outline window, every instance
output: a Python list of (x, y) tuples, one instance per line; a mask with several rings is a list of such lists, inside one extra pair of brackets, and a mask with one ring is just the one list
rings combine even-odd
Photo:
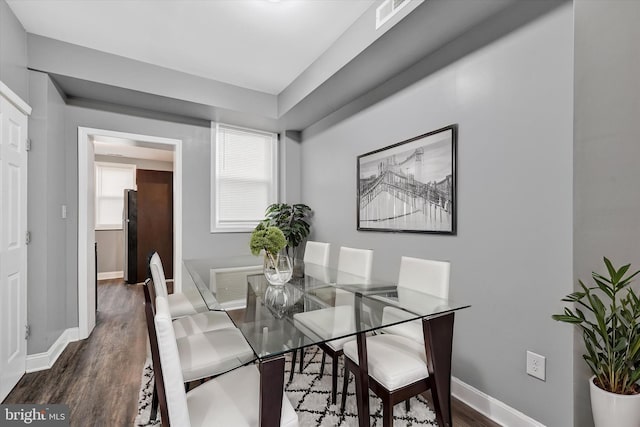
[(95, 228), (98, 230), (114, 230), (123, 228), (124, 189), (135, 189), (136, 165), (95, 162)]
[(218, 123), (212, 123), (212, 211), (211, 232), (250, 232), (264, 216), (267, 206), (277, 201), (277, 134), (236, 127)]

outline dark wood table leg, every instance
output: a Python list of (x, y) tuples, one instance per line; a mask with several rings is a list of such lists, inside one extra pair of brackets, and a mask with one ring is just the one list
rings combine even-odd
[(260, 372), (260, 396), (259, 423), (261, 427), (280, 427), (283, 395), (284, 391), (284, 369), (285, 361), (284, 357), (277, 358), (261, 361), (259, 366)]
[(451, 409), (451, 364), (454, 318), (454, 313), (450, 313), (445, 315), (433, 318), (423, 319), (423, 331), (429, 376), (431, 383), (431, 390), (436, 416), (436, 420), (439, 426), (448, 427), (452, 426)]
[[(358, 361), (359, 368), (355, 374), (355, 380), (359, 427), (369, 427), (370, 423), (369, 392), (368, 360), (367, 356), (366, 337), (366, 333), (357, 333), (357, 339)], [(356, 292), (354, 303), (354, 315), (356, 325), (362, 325), (362, 320), (361, 316), (363, 309), (362, 295)]]
[(370, 425), (369, 391), (368, 362), (366, 344), (366, 333), (359, 333), (357, 336), (357, 344), (359, 364), (359, 369), (356, 375), (356, 392), (359, 427), (369, 427)]

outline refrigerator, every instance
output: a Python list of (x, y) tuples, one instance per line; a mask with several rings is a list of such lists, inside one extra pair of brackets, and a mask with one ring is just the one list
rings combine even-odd
[(138, 282), (137, 261), (137, 194), (136, 190), (124, 189), (124, 218), (123, 216), (124, 241), (125, 248), (124, 253), (124, 278), (126, 283), (135, 284)]

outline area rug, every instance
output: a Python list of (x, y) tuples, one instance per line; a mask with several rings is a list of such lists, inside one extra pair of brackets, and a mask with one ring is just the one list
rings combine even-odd
[[(291, 383), (284, 385), (287, 395), (298, 415), (300, 427), (327, 426), (354, 427), (358, 425), (354, 378), (351, 374), (347, 395), (347, 403), (344, 413), (340, 413), (340, 405), (343, 376), (342, 360), (339, 369), (337, 405), (331, 404), (331, 362), (329, 358), (325, 367), (325, 374), (320, 380), (319, 373), (321, 364), (322, 352), (319, 348), (313, 347), (305, 352), (305, 359), (302, 373), (297, 369)], [(394, 407), (394, 427), (423, 426), (436, 426), (435, 414), (429, 407), (427, 401), (421, 396), (411, 399), (411, 406), (410, 411), (406, 412), (404, 404), (399, 404)], [(149, 359), (143, 370), (139, 399), (138, 413), (134, 426), (141, 427), (160, 425), (159, 421), (149, 423), (150, 407), (153, 389), (153, 371)], [(378, 427), (382, 425), (382, 401), (370, 393), (371, 427)], [(291, 364), (291, 355), (288, 354), (285, 361), (285, 381), (288, 380)]]

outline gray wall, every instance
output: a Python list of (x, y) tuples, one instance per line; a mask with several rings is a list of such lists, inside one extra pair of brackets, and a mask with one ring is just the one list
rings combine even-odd
[(33, 144), (28, 160), (28, 222), (32, 237), (32, 241), (28, 248), (28, 317), (32, 333), (28, 343), (28, 353), (32, 354), (47, 351), (64, 329), (77, 325), (67, 322), (67, 311), (78, 311), (75, 307), (67, 304), (67, 275), (65, 255), (67, 222), (61, 216), (61, 207), (66, 203), (67, 191), (66, 184), (66, 165), (64, 139), (64, 102), (46, 74), (29, 71), (30, 98), (29, 102), (33, 110), (29, 122), (29, 131)]
[(27, 74), (27, 35), (21, 24), (17, 19), (5, 1), (6, 0), (0, 0), (0, 80), (5, 84), (25, 101), (28, 101), (29, 97), (28, 87), (29, 83), (29, 78)]
[[(560, 308), (560, 298), (572, 290), (572, 248), (573, 74), (572, 70), (573, 36), (571, 4), (557, 10), (479, 50), (336, 125), (302, 141), (302, 197), (316, 212), (312, 238), (332, 243), (332, 257), (335, 262), (340, 245), (375, 249), (374, 275), (391, 280), (397, 277), (401, 255), (452, 261), (451, 298), (473, 305), (456, 316), (453, 374), (465, 382), (551, 427), (573, 425), (572, 396), (573, 345), (571, 331), (553, 322), (549, 316)], [(356, 156), (452, 123), (459, 123), (458, 164), (458, 236), (356, 232)], [(547, 357), (547, 382), (542, 382), (525, 374), (525, 351), (529, 349)]]
[[(210, 233), (210, 128), (176, 123), (75, 106), (67, 105), (65, 110), (66, 130), (66, 162), (68, 166), (67, 173), (66, 187), (69, 197), (67, 238), (68, 302), (69, 306), (77, 304), (77, 248), (78, 200), (77, 196), (78, 180), (77, 164), (78, 160), (77, 143), (78, 126), (180, 139), (183, 140), (183, 258), (249, 254), (249, 233)], [(74, 312), (75, 321), (77, 325), (77, 312)]]
[(97, 247), (97, 270), (98, 274), (108, 272), (124, 272), (124, 232), (121, 228), (120, 230), (95, 230), (95, 236)]
[[(98, 245), (98, 253), (97, 272), (118, 272), (123, 271), (124, 265), (124, 230), (96, 230), (96, 241)], [(173, 163), (169, 162), (113, 156), (103, 155), (95, 155), (95, 161), (100, 162), (131, 164), (136, 165), (137, 169), (169, 171), (173, 171)]]
[[(575, 4), (575, 114), (574, 181), (574, 284), (579, 278), (589, 283), (592, 270), (605, 273), (602, 257), (607, 256), (617, 265), (632, 263), (637, 270), (640, 266), (640, 223), (637, 216), (640, 211), (640, 199), (637, 195), (640, 172), (637, 162), (640, 156), (640, 93), (638, 86), (640, 71), (640, 57), (637, 52), (640, 41), (640, 2), (624, 1), (610, 1), (606, 2), (578, 0)], [(581, 335), (576, 333), (575, 366), (576, 425), (585, 426), (592, 425), (587, 384), (590, 375), (581, 356), (585, 352)]]

